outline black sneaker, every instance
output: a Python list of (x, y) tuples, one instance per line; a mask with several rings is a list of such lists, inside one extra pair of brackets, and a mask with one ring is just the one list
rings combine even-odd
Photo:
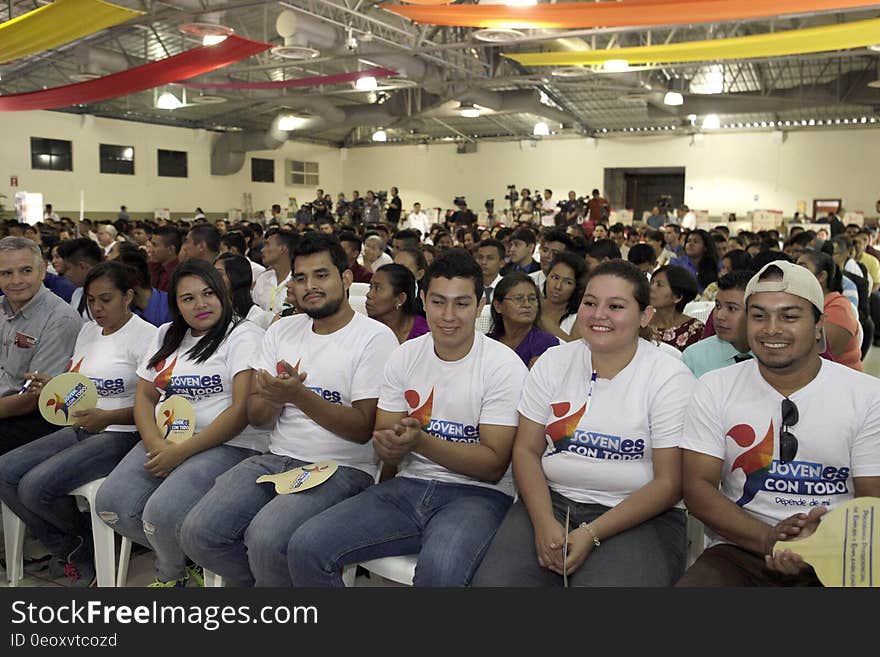
[(64, 566), (64, 575), (68, 577), (70, 587), (90, 587), (96, 582), (96, 572), (93, 564), (89, 562), (81, 562), (77, 563), (69, 562)]

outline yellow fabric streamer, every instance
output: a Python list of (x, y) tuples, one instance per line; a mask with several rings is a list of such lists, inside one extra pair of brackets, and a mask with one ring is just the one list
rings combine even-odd
[(631, 47), (592, 51), (509, 54), (504, 55), (525, 66), (555, 66), (600, 65), (610, 60), (624, 60), (630, 65), (635, 65), (775, 57), (866, 47), (880, 42), (880, 18), (840, 24), (750, 36), (639, 47)]
[(5, 63), (29, 55), (58, 47), (83, 37), (122, 23), (134, 17), (141, 16), (144, 12), (128, 9), (99, 0), (56, 0), (52, 3), (0, 24), (0, 63)]

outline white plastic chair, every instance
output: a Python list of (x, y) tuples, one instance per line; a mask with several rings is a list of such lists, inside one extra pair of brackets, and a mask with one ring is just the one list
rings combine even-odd
[[(122, 588), (127, 586), (127, 581), (131, 549), (131, 539), (123, 535), (120, 551), (119, 565), (116, 582), (117, 587)], [(218, 587), (224, 587), (223, 580), (221, 576), (206, 569), (203, 569), (204, 586), (207, 588)]]
[(357, 296), (365, 296), (370, 288), (370, 283), (353, 282), (349, 289), (349, 295), (350, 299)]
[[(115, 534), (100, 518), (95, 509), (95, 496), (105, 478), (101, 478), (84, 484), (68, 493), (84, 501), (91, 516), (94, 550), (94, 560), (98, 587), (113, 587), (115, 575)], [(23, 575), (23, 547), (25, 535), (25, 523), (3, 503), (2, 507), (4, 538), (7, 562), (7, 579), (10, 587), (18, 586)]]
[(688, 544), (687, 553), (687, 560), (686, 567), (690, 567), (697, 559), (704, 550), (706, 541), (705, 530), (704, 524), (692, 514), (688, 513), (686, 531)]
[(709, 317), (715, 306), (715, 301), (693, 301), (688, 303), (683, 310), (683, 314), (697, 319), (705, 324)]
[(398, 583), (411, 586), (413, 583), (414, 574), (417, 561), (417, 555), (405, 555), (377, 559), (360, 563), (359, 565), (369, 572)]
[(25, 533), (25, 523), (3, 502), (2, 507), (2, 515), (6, 564), (6, 575), (9, 587), (17, 587), (23, 575), (23, 557)]
[(486, 334), (491, 330), (492, 325), (491, 308), (491, 304), (485, 304), (480, 314), (477, 318), (475, 324), (476, 331)]
[(366, 296), (351, 296), (349, 299), (349, 303), (353, 310), (364, 315), (367, 315), (366, 306)]

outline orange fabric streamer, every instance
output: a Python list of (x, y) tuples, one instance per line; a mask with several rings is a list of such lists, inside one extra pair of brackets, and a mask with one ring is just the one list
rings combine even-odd
[[(764, 0), (625, 0), (621, 2), (539, 4), (534, 6), (477, 5), (421, 6), (399, 5), (382, 5), (382, 8), (420, 23), (448, 26), (487, 28), (575, 28), (649, 26), (744, 20), (811, 12), (834, 11), (876, 6), (878, 0), (777, 0), (771, 3)], [(436, 0), (415, 0), (415, 4), (434, 4)]]

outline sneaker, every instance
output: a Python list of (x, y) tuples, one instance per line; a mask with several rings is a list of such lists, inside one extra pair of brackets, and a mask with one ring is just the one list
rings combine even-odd
[(186, 579), (191, 579), (195, 582), (198, 587), (205, 587), (203, 567), (194, 564), (190, 564), (187, 568), (187, 575)]
[(64, 575), (68, 577), (70, 587), (90, 587), (96, 582), (96, 572), (94, 566), (89, 562), (68, 562), (64, 568)]
[(182, 578), (165, 582), (161, 581), (157, 579), (152, 583), (148, 585), (148, 588), (159, 588), (166, 587), (170, 588), (177, 587), (185, 587), (188, 577), (182, 577)]
[(48, 566), (48, 574), (50, 579), (57, 579), (66, 576), (65, 569), (68, 563), (66, 559), (59, 557), (52, 557)]

